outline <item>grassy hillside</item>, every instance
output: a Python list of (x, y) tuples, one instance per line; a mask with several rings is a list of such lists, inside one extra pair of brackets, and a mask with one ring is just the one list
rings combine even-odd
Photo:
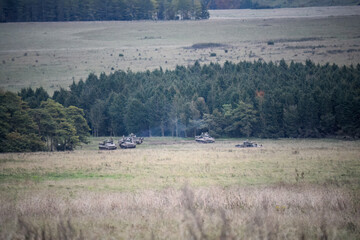
[[(47, 90), (52, 92), (60, 87), (68, 87), (75, 80), (84, 79), (92, 72), (98, 75), (102, 72), (109, 73), (117, 69), (139, 71), (152, 70), (161, 66), (164, 69), (174, 69), (176, 65), (188, 65), (198, 61), (202, 64), (213, 62), (222, 64), (226, 61), (238, 62), (243, 60), (252, 61), (260, 59), (277, 62), (283, 59), (287, 61), (304, 62), (308, 59), (321, 64), (328, 62), (340, 65), (359, 64), (360, 54), (359, 40), (360, 30), (358, 26), (359, 16), (340, 16), (332, 17), (325, 15), (320, 18), (311, 17), (285, 18), (290, 9), (272, 9), (266, 11), (278, 12), (281, 17), (267, 18), (265, 10), (253, 11), (246, 20), (237, 13), (230, 19), (212, 19), (204, 21), (175, 21), (109, 22), (27, 23), (14, 23), (0, 24), (0, 31), (3, 35), (0, 39), (0, 87), (13, 91), (18, 91), (22, 88), (30, 86), (34, 88), (42, 86)], [(300, 15), (307, 15), (308, 9), (300, 9)], [(216, 43), (208, 44), (206, 48), (195, 48), (199, 44)], [(273, 41), (275, 45), (269, 45), (268, 41)], [(350, 9), (345, 11), (354, 11)]]
[(352, 5), (356, 5), (360, 4), (360, 0), (252, 0), (253, 4), (259, 8), (264, 7), (286, 8), (291, 7), (305, 7), (324, 6), (335, 6)]

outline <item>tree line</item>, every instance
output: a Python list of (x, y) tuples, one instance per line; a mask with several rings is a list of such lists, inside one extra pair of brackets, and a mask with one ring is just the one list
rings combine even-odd
[(210, 17), (207, 8), (208, 4), (208, 0), (0, 0), (0, 22), (36, 22), (59, 21), (93, 21), (116, 20), (148, 20), (146, 19), (161, 20), (190, 19), (206, 19)]
[(358, 5), (358, 0), (334, 0), (330, 2), (325, 0), (310, 1), (305, 3), (301, 0), (284, 1), (262, 0), (0, 0), (0, 22), (37, 22), (60, 21), (101, 21), (122, 20), (126, 21), (137, 20), (165, 20), (188, 19), (209, 19), (209, 14), (208, 9), (256, 9), (269, 8), (292, 7), (319, 6)]
[(51, 99), (43, 88), (40, 88), (35, 91), (31, 89), (25, 89), (21, 91), (20, 95), (29, 101), (29, 103), (25, 102), (15, 93), (0, 91), (0, 152), (16, 152), (39, 151), (71, 150), (83, 143), (87, 143), (90, 130), (82, 110), (74, 106), (65, 107)]
[(63, 89), (55, 91), (52, 99), (66, 107), (73, 106), (83, 109), (93, 136), (120, 136), (132, 133), (148, 136), (172, 136), (191, 137), (203, 131), (208, 131), (216, 137), (260, 137), (264, 138), (299, 137), (360, 136), (360, 65), (355, 66), (317, 65), (309, 60), (304, 63), (287, 63), (283, 60), (278, 63), (260, 61), (232, 63), (201, 65), (197, 62), (189, 66), (178, 66), (173, 70), (158, 69), (144, 72), (118, 71), (107, 75), (103, 73), (99, 75), (90, 74), (85, 81), (73, 82), (69, 90)]
[(304, 63), (287, 63), (283, 59), (278, 63), (258, 61), (233, 63), (228, 61), (222, 65), (215, 63), (201, 65), (197, 62), (188, 66), (178, 66), (173, 70), (156, 69), (152, 71), (136, 72), (119, 70), (107, 75), (103, 73), (99, 75), (90, 74), (85, 81), (73, 82), (68, 89), (56, 90), (51, 98), (42, 87), (35, 90), (29, 88), (22, 89), (18, 94), (0, 91), (0, 152), (71, 150), (83, 143), (88, 143), (89, 132), (94, 136), (120, 136), (132, 133), (144, 136), (192, 137), (205, 131), (216, 137), (250, 137), (273, 138), (289, 137), (294, 138), (347, 136), (354, 138), (360, 138), (360, 64), (355, 66), (317, 65), (309, 60)]

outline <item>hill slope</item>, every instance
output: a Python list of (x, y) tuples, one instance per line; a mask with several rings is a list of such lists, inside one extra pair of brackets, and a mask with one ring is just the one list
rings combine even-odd
[(360, 0), (225, 0), (227, 1), (221, 0), (211, 0), (209, 4), (210, 9), (227, 9), (250, 8), (279, 8), (302, 7), (326, 6), (333, 6), (354, 5), (360, 5)]

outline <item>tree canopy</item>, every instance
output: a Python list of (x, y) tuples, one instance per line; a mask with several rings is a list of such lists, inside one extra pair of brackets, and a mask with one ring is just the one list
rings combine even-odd
[[(45, 150), (51, 151), (58, 150), (72, 150), (81, 143), (87, 143), (90, 130), (86, 121), (82, 110), (74, 106), (65, 107), (49, 98), (45, 99), (41, 103), (37, 103), (36, 99), (40, 99), (43, 96), (48, 96), (41, 87), (35, 91), (29, 89), (21, 91), (18, 95), (22, 95), (24, 99), (28, 99), (29, 103), (23, 101), (20, 97), (13, 93), (9, 92), (0, 92), (0, 152), (44, 151)], [(28, 106), (34, 102), (34, 109)], [(25, 92), (31, 93), (28, 96)]]
[(69, 90), (62, 89), (55, 92), (53, 99), (67, 107), (71, 104), (84, 110), (85, 116), (95, 136), (111, 135), (116, 136), (126, 135), (132, 132), (147, 136), (192, 136), (206, 129), (216, 136), (245, 137), (306, 137), (347, 136), (360, 137), (360, 66), (316, 65), (309, 60), (304, 64), (292, 62), (288, 64), (283, 60), (278, 63), (257, 61), (236, 63), (226, 62), (223, 66), (213, 63), (201, 66), (198, 62), (188, 67), (178, 66), (173, 70), (158, 69), (144, 72), (117, 71), (108, 75), (102, 73), (99, 77), (91, 73), (87, 79), (72, 84)]
[(37, 127), (35, 123), (31, 117), (29, 113), (29, 109), (26, 103), (22, 101), (20, 97), (13, 93), (9, 92), (4, 92), (0, 91), (0, 152), (12, 152), (35, 151), (44, 150), (44, 145), (37, 131)]
[(292, 62), (288, 64), (283, 60), (278, 63), (258, 61), (254, 62), (247, 62), (201, 65), (197, 62), (189, 66), (178, 66), (173, 70), (156, 69), (152, 71), (136, 72), (119, 70), (107, 75), (103, 73), (98, 76), (91, 73), (85, 81), (74, 82), (69, 88), (55, 91), (51, 99), (46, 91), (42, 88), (34, 90), (30, 88), (23, 89), (17, 94), (0, 91), (0, 152), (54, 150), (71, 150), (83, 143), (87, 143), (90, 131), (95, 136), (120, 136), (133, 133), (145, 136), (174, 136), (191, 137), (205, 130), (217, 137), (259, 137), (268, 138), (291, 137), (318, 137), (341, 136), (360, 138), (360, 63), (356, 66), (316, 65), (308, 59), (305, 64)]
[(162, 20), (189, 19), (205, 19), (209, 18), (209, 14), (207, 10), (207, 6), (204, 0), (16, 0), (0, 0), (0, 21), (5, 22), (36, 22), (59, 21), (93, 21), (116, 20), (147, 20), (145, 19)]
[(119, 70), (107, 75), (103, 73), (98, 76), (92, 73), (84, 81), (74, 82), (69, 88), (55, 91), (51, 99), (43, 88), (33, 89), (23, 89), (17, 94), (0, 91), (0, 152), (16, 151), (71, 150), (83, 143), (87, 143), (90, 131), (94, 136), (120, 136), (132, 133), (144, 136), (171, 136), (192, 137), (203, 131), (208, 131), (216, 137), (259, 137), (268, 138), (291, 137), (326, 137), (341, 136), (360, 137), (360, 66), (317, 65), (309, 60), (304, 63), (286, 63), (283, 59), (278, 63), (258, 61), (252, 62), (226, 62), (222, 65), (213, 63), (202, 65), (198, 62), (188, 66), (178, 66), (173, 70), (156, 69), (152, 71), (136, 72)]

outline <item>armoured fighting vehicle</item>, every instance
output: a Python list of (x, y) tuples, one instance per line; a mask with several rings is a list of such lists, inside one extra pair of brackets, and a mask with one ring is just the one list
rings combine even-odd
[(214, 143), (215, 141), (216, 140), (212, 137), (206, 132), (204, 134), (202, 131), (201, 135), (197, 136), (195, 136), (195, 141), (201, 143)]
[(117, 149), (116, 145), (114, 144), (112, 139), (108, 140), (104, 140), (103, 142), (99, 143), (99, 149), (102, 150), (113, 150)]
[(144, 138), (142, 137), (135, 137), (137, 136), (131, 133), (129, 136), (129, 138), (132, 138), (133, 142), (137, 143), (135, 144), (139, 144), (143, 143)]
[(260, 147), (263, 145), (258, 145), (257, 143), (251, 142), (247, 140), (242, 143), (244, 144), (239, 144), (235, 145), (235, 147), (244, 148), (256, 147)]
[(126, 149), (131, 148), (136, 148), (136, 143), (134, 142), (132, 137), (124, 137), (118, 141), (120, 148)]

